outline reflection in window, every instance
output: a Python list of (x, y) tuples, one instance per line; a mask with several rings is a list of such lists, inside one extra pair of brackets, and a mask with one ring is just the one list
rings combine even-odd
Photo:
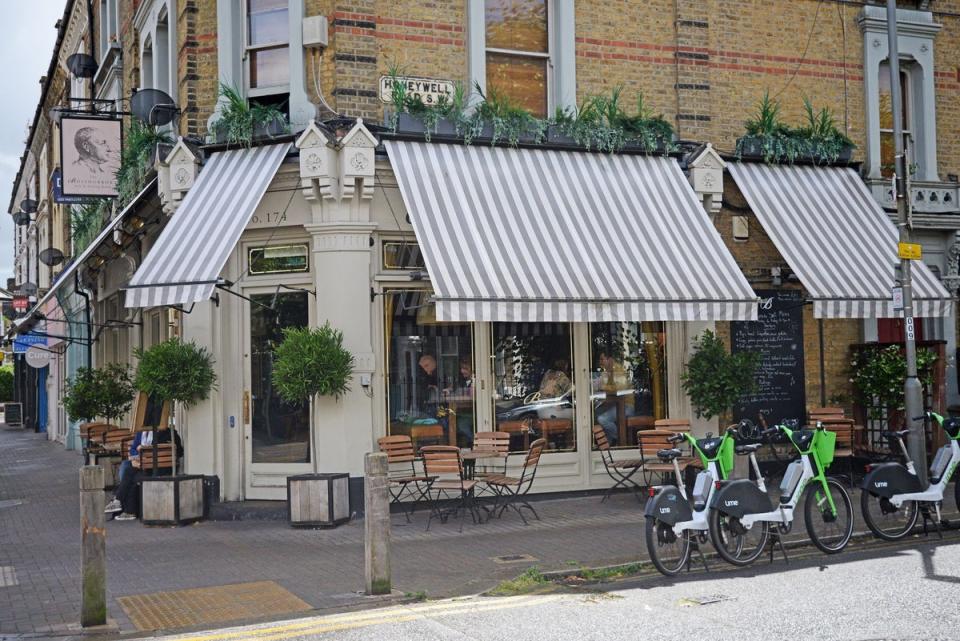
[(592, 361), (591, 382), (591, 394), (593, 422), (602, 427), (611, 445), (629, 446), (637, 444), (636, 435), (637, 430), (653, 428), (655, 420), (666, 418), (666, 379), (665, 336), (662, 323), (648, 322), (612, 322), (590, 324)]
[(384, 269), (394, 269), (398, 270), (415, 269), (425, 269), (425, 264), (423, 256), (417, 243), (404, 241), (390, 241), (383, 243), (383, 259)]
[(441, 444), (468, 447), (472, 445), (474, 429), (474, 364), (472, 358), (472, 337), (470, 324), (437, 323), (435, 313), (435, 305), (428, 300), (432, 292), (424, 291), (391, 292), (384, 295), (385, 322), (388, 356), (387, 370), (388, 408), (388, 430), (390, 435), (410, 435), (417, 449), (425, 445)]
[(485, 0), (485, 36), (487, 77), (486, 81), (488, 94), (493, 92), (532, 112), (536, 116), (545, 117), (548, 109), (547, 93), (548, 89), (547, 78), (549, 55), (549, 38), (547, 0)]
[(511, 451), (525, 451), (532, 440), (543, 437), (549, 450), (575, 450), (572, 342), (569, 325), (562, 323), (493, 323), (493, 340), (494, 392), (496, 430), (511, 433)]
[[(891, 89), (890, 84), (890, 67), (886, 64), (881, 64), (879, 74), (879, 112), (880, 134), (880, 158), (881, 174), (885, 177), (893, 177), (895, 166), (895, 149), (894, 126)], [(911, 97), (908, 74), (904, 71), (900, 71), (901, 111), (901, 124), (903, 131), (903, 144), (907, 154), (907, 164), (913, 163), (912, 158)]]

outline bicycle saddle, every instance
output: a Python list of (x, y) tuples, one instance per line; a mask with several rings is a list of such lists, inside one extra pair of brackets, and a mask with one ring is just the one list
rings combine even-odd
[(882, 433), (882, 436), (889, 438), (903, 438), (909, 434), (908, 428), (903, 430), (895, 431), (886, 431)]
[(759, 443), (754, 444), (740, 445), (735, 446), (735, 454), (748, 454), (757, 450), (763, 445)]
[(681, 450), (674, 448), (672, 449), (667, 449), (659, 450), (657, 453), (657, 457), (665, 461), (669, 461), (678, 458), (681, 454)]

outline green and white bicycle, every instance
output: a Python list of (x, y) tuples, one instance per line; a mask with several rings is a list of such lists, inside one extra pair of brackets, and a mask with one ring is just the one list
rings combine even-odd
[[(691, 506), (677, 459), (682, 454), (678, 448), (659, 451), (658, 456), (663, 462), (673, 462), (676, 485), (666, 485), (650, 488), (650, 495), (645, 508), (646, 523), (645, 534), (648, 553), (656, 568), (664, 575), (673, 576), (679, 573), (689, 562), (693, 547), (699, 551), (708, 538), (708, 509), (718, 481), (728, 479), (733, 470), (735, 451), (741, 454), (754, 451), (760, 445), (735, 446), (739, 428), (754, 428), (748, 421), (742, 421), (738, 426), (728, 428), (723, 437), (710, 437), (698, 439), (688, 433), (678, 433), (669, 440), (678, 443), (687, 440), (702, 462), (703, 470), (697, 475), (693, 490), (693, 500)], [(736, 547), (741, 542), (732, 536), (727, 543)]]
[(774, 506), (769, 498), (754, 452), (750, 452), (749, 459), (758, 481), (736, 480), (719, 483), (710, 506), (709, 532), (715, 548), (726, 561), (738, 566), (747, 566), (762, 554), (770, 536), (770, 528), (775, 527), (778, 540), (792, 528), (796, 506), (805, 493), (803, 515), (807, 531), (813, 543), (822, 551), (829, 554), (840, 552), (848, 543), (853, 531), (853, 510), (849, 495), (841, 483), (824, 475), (833, 458), (836, 435), (818, 425), (815, 429), (792, 429), (785, 424), (763, 431), (765, 439), (782, 433), (801, 455), (787, 467), (780, 487), (781, 493), (778, 506)]
[[(886, 436), (897, 441), (907, 464), (885, 463), (872, 465), (863, 483), (861, 497), (861, 510), (866, 524), (877, 537), (891, 541), (899, 540), (909, 534), (922, 513), (925, 521), (932, 520), (938, 529), (941, 522), (940, 509), (947, 485), (960, 463), (960, 419), (944, 417), (934, 412), (928, 412), (925, 418), (933, 418), (949, 437), (949, 443), (940, 449), (934, 459), (930, 469), (930, 484), (925, 488), (921, 487), (914, 464), (903, 441), (909, 430), (886, 432)], [(960, 481), (954, 489), (957, 505), (960, 509)], [(935, 512), (936, 518), (931, 520), (930, 509)]]

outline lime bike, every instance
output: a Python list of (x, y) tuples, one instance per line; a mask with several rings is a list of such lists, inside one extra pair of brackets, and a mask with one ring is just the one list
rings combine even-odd
[[(866, 524), (877, 537), (891, 541), (899, 540), (909, 534), (917, 522), (920, 515), (924, 515), (924, 521), (933, 520), (938, 529), (941, 522), (940, 508), (947, 486), (960, 462), (960, 419), (952, 418), (946, 419), (935, 412), (928, 412), (924, 419), (933, 418), (949, 437), (949, 442), (940, 449), (934, 459), (930, 469), (930, 484), (925, 488), (921, 487), (914, 463), (911, 459), (903, 440), (909, 430), (884, 433), (891, 440), (896, 440), (905, 460), (905, 465), (895, 462), (872, 465), (862, 485), (861, 510)], [(960, 484), (955, 484), (955, 499), (960, 509)], [(929, 518), (931, 509), (937, 514), (935, 519)]]
[(779, 504), (774, 506), (767, 492), (754, 452), (748, 453), (757, 481), (737, 480), (721, 482), (710, 503), (709, 530), (713, 544), (722, 558), (737, 566), (747, 566), (762, 554), (770, 536), (772, 526), (783, 550), (781, 537), (791, 531), (796, 508), (804, 495), (803, 515), (806, 529), (813, 543), (822, 551), (829, 554), (840, 552), (848, 543), (853, 531), (853, 510), (849, 495), (841, 483), (826, 476), (825, 471), (833, 459), (836, 435), (819, 425), (814, 429), (793, 429), (784, 423), (764, 431), (764, 438), (769, 439), (780, 434), (799, 452), (799, 457), (788, 465), (781, 484)]
[[(690, 560), (692, 549), (706, 543), (708, 536), (708, 508), (718, 481), (728, 479), (733, 469), (735, 452), (748, 453), (760, 445), (737, 447), (738, 429), (753, 430), (753, 425), (748, 421), (742, 421), (738, 426), (729, 428), (723, 436), (698, 439), (688, 433), (679, 433), (669, 439), (676, 444), (686, 440), (702, 462), (703, 470), (697, 475), (692, 494), (692, 505), (688, 497), (678, 461), (681, 454), (679, 448), (658, 451), (659, 460), (673, 463), (676, 484), (649, 488), (651, 495), (645, 506), (646, 525), (645, 530), (646, 543), (650, 558), (658, 570), (665, 575), (672, 576), (680, 572)], [(739, 542), (731, 539), (730, 544), (736, 546)]]

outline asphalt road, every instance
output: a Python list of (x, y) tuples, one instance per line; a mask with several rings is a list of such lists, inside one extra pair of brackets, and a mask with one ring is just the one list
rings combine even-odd
[(520, 641), (619, 639), (761, 640), (786, 639), (960, 639), (960, 542), (915, 537), (905, 544), (862, 547), (828, 558), (811, 549), (793, 550), (789, 566), (781, 560), (771, 565), (765, 562), (746, 570), (729, 571), (718, 567), (710, 573), (697, 573), (673, 582), (658, 576), (644, 576), (617, 583), (507, 598), (479, 597), (440, 601), (182, 635), (162, 638), (201, 641), (357, 640), (410, 641), (477, 639)]

